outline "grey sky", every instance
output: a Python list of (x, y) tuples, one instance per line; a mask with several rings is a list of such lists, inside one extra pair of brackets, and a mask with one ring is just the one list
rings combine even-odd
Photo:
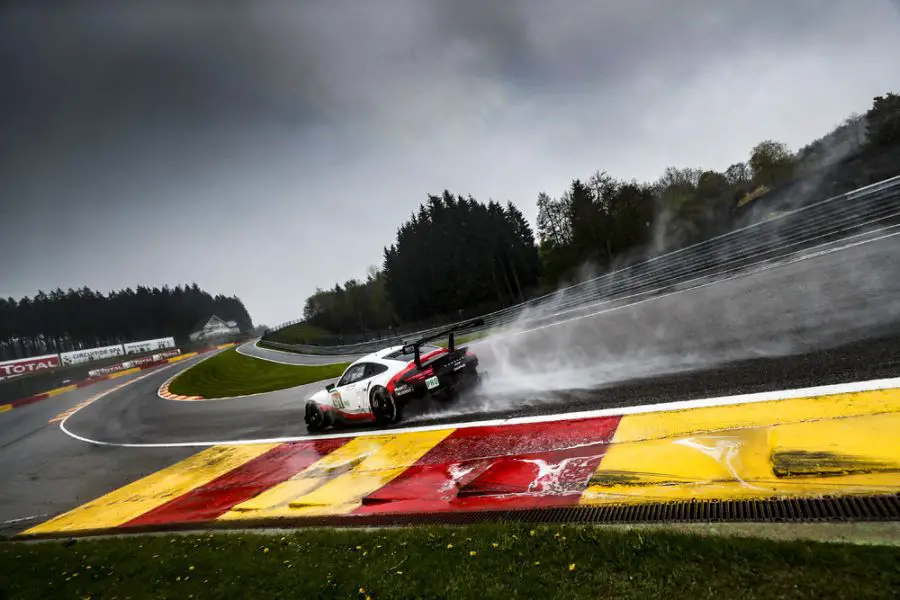
[(632, 1), (434, 0), (219, 2), (153, 0), (122, 3), (77, 1), (52, 9), (48, 3), (0, 1), (0, 295), (18, 297), (44, 289), (90, 286), (99, 290), (195, 281), (213, 293), (239, 294), (257, 323), (275, 324), (301, 315), (303, 300), (317, 287), (364, 275), (426, 193), (448, 190), (482, 199), (512, 200), (533, 220), (539, 191), (558, 195), (572, 179), (602, 168), (617, 176), (649, 181), (670, 165), (721, 168), (745, 158), (754, 143), (772, 136), (796, 148), (827, 132), (851, 112), (865, 112), (873, 96), (900, 89), (900, 11), (893, 0)]

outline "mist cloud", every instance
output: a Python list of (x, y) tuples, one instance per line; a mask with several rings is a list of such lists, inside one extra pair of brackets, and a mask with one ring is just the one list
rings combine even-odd
[(382, 246), (427, 193), (444, 190), (516, 203), (532, 218), (537, 192), (559, 193), (572, 177), (583, 177), (599, 167), (621, 177), (654, 178), (666, 165), (722, 167), (743, 158), (758, 140), (774, 136), (796, 147), (820, 136), (850, 112), (865, 110), (874, 95), (900, 88), (900, 14), (888, 0), (727, 4), (698, 0), (673, 4), (656, 0), (607, 5), (583, 1), (550, 4), (529, 0), (504, 2), (387, 0), (376, 3), (302, 2), (72, 2), (60, 5), (13, 2), (0, 3), (0, 148), (0, 253), (26, 255), (27, 260), (3, 264), (0, 294), (19, 296), (44, 288), (90, 285), (99, 289), (195, 280), (212, 291), (241, 295), (256, 320), (273, 323), (299, 316), (304, 297), (316, 288), (365, 273), (366, 266), (380, 263)]

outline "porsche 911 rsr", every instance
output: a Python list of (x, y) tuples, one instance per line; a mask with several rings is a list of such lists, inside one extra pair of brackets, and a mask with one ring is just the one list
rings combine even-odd
[[(305, 407), (305, 421), (309, 432), (320, 431), (334, 425), (364, 422), (383, 424), (398, 423), (402, 418), (403, 410), (410, 402), (433, 399), (445, 402), (454, 399), (460, 391), (474, 385), (479, 379), (477, 356), (466, 348), (455, 348), (454, 334), (461, 330), (483, 325), (482, 319), (449, 328), (414, 342), (386, 348), (358, 359), (347, 368), (337, 382), (329, 385), (309, 398)], [(429, 345), (427, 342), (445, 336), (450, 337), (447, 348)]]

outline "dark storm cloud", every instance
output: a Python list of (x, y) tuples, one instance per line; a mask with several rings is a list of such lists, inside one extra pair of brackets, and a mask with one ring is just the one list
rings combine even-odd
[(431, 24), (439, 34), (451, 39), (465, 40), (481, 52), (484, 63), (516, 79), (528, 76), (532, 85), (538, 86), (565, 81), (569, 85), (598, 76), (610, 78), (607, 84), (614, 87), (648, 69), (672, 76), (691, 73), (703, 67), (695, 57), (715, 58), (717, 54), (728, 54), (735, 49), (783, 42), (803, 36), (829, 19), (834, 10), (848, 4), (839, 0), (763, 0), (743, 2), (637, 0), (625, 3), (607, 2), (543, 2), (539, 0), (467, 0), (459, 2), (431, 0)]
[(477, 48), (482, 59), (481, 68), (499, 73), (526, 75), (529, 68), (533, 68), (536, 59), (529, 29), (526, 3), (519, 0), (500, 1), (462, 0), (454, 2), (431, 1), (430, 6), (430, 24), (443, 38), (463, 40)]
[[(177, 120), (288, 117), (302, 119), (321, 110), (328, 102), (318, 94), (319, 63), (312, 48), (306, 47), (303, 32), (277, 31), (277, 19), (266, 19), (262, 11), (235, 4), (212, 4), (203, 9), (199, 3), (147, 2), (114, 3), (76, 2), (51, 6), (31, 4), (6, 9), (0, 28), (0, 60), (4, 89), (15, 91), (2, 97), (3, 119), (39, 117), (59, 121), (90, 114), (102, 125), (136, 125), (140, 121)], [(290, 53), (272, 43), (273, 34), (277, 37), (293, 32)]]
[[(108, 287), (196, 280), (217, 291), (243, 295), (255, 317), (271, 322), (299, 316), (303, 298), (317, 286), (365, 274), (398, 225), (427, 193), (448, 189), (482, 198), (514, 199), (531, 218), (538, 191), (557, 193), (572, 179), (600, 167), (623, 177), (652, 178), (670, 163), (719, 167), (744, 158), (752, 144), (770, 135), (796, 145), (823, 133), (852, 110), (863, 111), (873, 95), (899, 87), (900, 19), (888, 0), (810, 0), (741, 2), (640, 0), (617, 2), (513, 0), (239, 1), (162, 0), (39, 2), (21, 0), (0, 5), (0, 256), (28, 251), (28, 265), (6, 262), (0, 275), (0, 294), (20, 295), (59, 285)], [(128, 261), (114, 249), (128, 247)]]

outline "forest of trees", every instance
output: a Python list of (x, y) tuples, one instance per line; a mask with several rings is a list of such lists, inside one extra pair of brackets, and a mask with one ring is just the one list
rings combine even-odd
[(250, 316), (240, 299), (221, 295), (213, 296), (194, 285), (188, 286), (127, 289), (104, 295), (86, 287), (79, 290), (40, 292), (32, 298), (25, 297), (20, 300), (0, 298), (0, 360), (45, 353), (52, 353), (141, 340), (172, 336), (182, 343), (213, 314), (227, 320), (237, 321), (243, 331), (253, 328)]
[(412, 217), (398, 228), (396, 241), (385, 250), (382, 269), (371, 268), (366, 282), (351, 280), (330, 290), (319, 290), (307, 300), (304, 309), (304, 319), (309, 323), (335, 333), (381, 331), (401, 323), (417, 322), (440, 316), (458, 315), (459, 311), (479, 307), (494, 308), (521, 301), (538, 282), (539, 257), (533, 232), (523, 214), (510, 202), (505, 207), (495, 202), (481, 203), (471, 197), (455, 196), (446, 190), (442, 195), (431, 195)]
[[(585, 180), (577, 179), (558, 197), (538, 194), (537, 239), (520, 211), (513, 204), (483, 203), (446, 193), (428, 197), (411, 219), (399, 227), (395, 241), (385, 249), (382, 268), (371, 268), (366, 282), (352, 280), (328, 290), (319, 290), (305, 302), (304, 317), (308, 323), (339, 334), (371, 332), (398, 325), (451, 319), (463, 310), (473, 313), (515, 303), (526, 297), (578, 279), (588, 264), (591, 272), (601, 272), (685, 246), (722, 233), (778, 208), (779, 203), (797, 204), (839, 194), (900, 173), (900, 95), (891, 93), (876, 97), (865, 115), (852, 114), (832, 131), (795, 152), (776, 140), (764, 140), (752, 148), (746, 161), (733, 164), (722, 172), (698, 168), (667, 168), (657, 180), (643, 183), (618, 179), (599, 170)], [(748, 210), (762, 206), (760, 215)]]

